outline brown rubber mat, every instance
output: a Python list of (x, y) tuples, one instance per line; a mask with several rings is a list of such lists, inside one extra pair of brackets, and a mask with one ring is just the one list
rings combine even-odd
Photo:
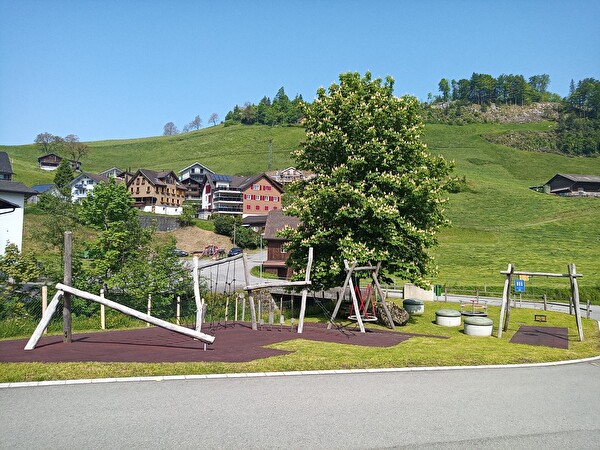
[(150, 327), (141, 329), (84, 333), (75, 333), (71, 344), (62, 343), (62, 335), (42, 337), (35, 349), (27, 351), (23, 350), (28, 339), (10, 340), (0, 341), (0, 362), (82, 362), (87, 361), (112, 362), (244, 362), (289, 353), (281, 350), (264, 348), (268, 345), (292, 339), (302, 339), (365, 346), (390, 347), (418, 335), (381, 330), (360, 333), (358, 329), (336, 329), (326, 330), (326, 324), (305, 323), (303, 333), (291, 332), (290, 327), (263, 326), (257, 331), (253, 331), (248, 323), (239, 323), (216, 327), (204, 326), (202, 332), (215, 336), (215, 342), (204, 349), (204, 344), (189, 337), (157, 327)]
[(514, 343), (552, 347), (564, 349), (568, 349), (568, 329), (560, 327), (532, 326), (521, 326), (509, 342)]

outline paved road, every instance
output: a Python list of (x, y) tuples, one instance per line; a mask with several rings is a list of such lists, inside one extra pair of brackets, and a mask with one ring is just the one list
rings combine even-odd
[(475, 448), (514, 449), (557, 448), (597, 449), (600, 445), (600, 361), (568, 365), (530, 368), (474, 369), (290, 376), (84, 384), (11, 388), (0, 389), (0, 449), (60, 448), (97, 449), (163, 449), (167, 448), (246, 449), (357, 449), (412, 448), (453, 449)]

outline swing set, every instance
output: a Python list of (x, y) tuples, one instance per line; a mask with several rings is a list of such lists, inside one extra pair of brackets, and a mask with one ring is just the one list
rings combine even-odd
[[(348, 261), (344, 260), (345, 269), (347, 273), (340, 296), (330, 319), (327, 329), (331, 329), (343, 301), (346, 296), (346, 292), (349, 291), (351, 297), (352, 305), (350, 311), (349, 319), (357, 322), (361, 333), (366, 333), (364, 322), (376, 322), (377, 318), (375, 312), (375, 303), (379, 303), (387, 317), (391, 328), (395, 329), (392, 317), (385, 301), (385, 296), (378, 280), (378, 276), (381, 265), (379, 261), (376, 266), (372, 266), (370, 262), (368, 266), (359, 267), (356, 260), (350, 265)], [(357, 274), (361, 272), (367, 272), (370, 277), (375, 288), (376, 292), (373, 292), (371, 283), (368, 285), (364, 297), (362, 294), (359, 286), (354, 284), (353, 278), (357, 278)]]

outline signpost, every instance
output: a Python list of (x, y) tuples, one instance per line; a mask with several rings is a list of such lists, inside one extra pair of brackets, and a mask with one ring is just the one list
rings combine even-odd
[(514, 291), (517, 292), (521, 292), (519, 293), (525, 292), (525, 280), (519, 279), (515, 279), (514, 282)]

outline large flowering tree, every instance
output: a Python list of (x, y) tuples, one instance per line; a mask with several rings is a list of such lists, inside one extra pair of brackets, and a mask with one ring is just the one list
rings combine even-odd
[(306, 140), (295, 154), (298, 167), (315, 173), (315, 178), (295, 183), (290, 190), (291, 201), (285, 208), (286, 213), (300, 218), (301, 224), (296, 230), (286, 229), (283, 234), (290, 239), (288, 264), (300, 273), (305, 266), (309, 247), (314, 247), (314, 259), (311, 277), (314, 283), (328, 287), (341, 286), (345, 276), (343, 259), (363, 265), (381, 261), (383, 278), (393, 275), (424, 285), (433, 268), (432, 258), (426, 250), (436, 243), (436, 232), (447, 223), (444, 214), (444, 192), (452, 167), (443, 157), (430, 155), (421, 139), (423, 128), (417, 99), (409, 96), (398, 98), (393, 95), (393, 78), (372, 79), (370, 74), (346, 73), (339, 76), (340, 83), (331, 85), (328, 90), (319, 88), (315, 102), (305, 105)]

